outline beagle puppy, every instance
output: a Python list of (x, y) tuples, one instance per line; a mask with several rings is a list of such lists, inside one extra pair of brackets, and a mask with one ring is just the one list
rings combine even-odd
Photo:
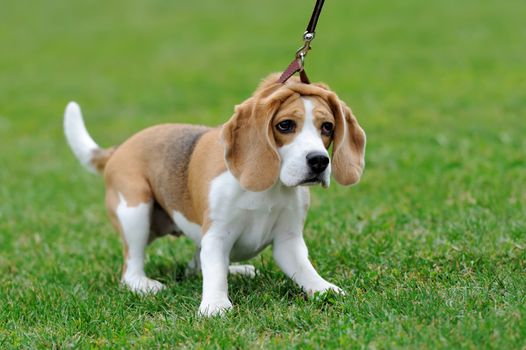
[[(233, 115), (227, 123), (217, 128), (177, 124), (163, 124), (142, 130), (117, 147), (106, 149), (100, 148), (87, 133), (78, 104), (71, 102), (66, 108), (64, 120), (65, 135), (72, 150), (80, 162), (90, 171), (103, 174), (106, 188), (106, 206), (113, 225), (121, 233), (124, 249), (124, 263), (121, 282), (132, 291), (140, 293), (154, 293), (164, 288), (163, 284), (146, 276), (144, 269), (145, 248), (155, 238), (169, 234), (177, 236), (184, 234), (195, 242), (197, 249), (188, 269), (202, 272), (203, 288), (199, 313), (205, 317), (220, 314), (233, 307), (228, 296), (227, 275), (236, 273), (254, 276), (254, 268), (249, 265), (229, 265), (230, 263), (251, 259), (268, 246), (272, 245), (274, 259), (286, 275), (292, 279), (309, 295), (330, 290), (343, 294), (341, 289), (320, 276), (309, 261), (307, 248), (303, 236), (303, 228), (309, 204), (309, 186), (320, 184), (329, 187), (331, 173), (337, 182), (343, 185), (355, 184), (360, 178), (364, 167), (365, 134), (350, 110), (325, 84), (304, 84), (294, 77), (284, 84), (276, 83), (278, 75), (273, 74), (264, 80), (252, 96), (236, 107)], [(332, 157), (328, 152), (332, 144)]]

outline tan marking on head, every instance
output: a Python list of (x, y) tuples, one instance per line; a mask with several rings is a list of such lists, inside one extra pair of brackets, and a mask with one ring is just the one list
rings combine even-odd
[[(277, 147), (281, 147), (292, 142), (297, 135), (302, 130), (305, 118), (305, 111), (303, 102), (299, 95), (294, 94), (283, 103), (271, 121), (274, 140)], [(283, 133), (278, 130), (278, 124), (289, 119), (294, 122), (295, 126), (292, 132)]]

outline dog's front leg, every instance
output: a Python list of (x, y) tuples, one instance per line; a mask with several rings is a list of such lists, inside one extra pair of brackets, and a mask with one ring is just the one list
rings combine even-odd
[(203, 290), (202, 301), (199, 310), (199, 314), (206, 316), (215, 316), (223, 313), (233, 307), (228, 297), (228, 283), (227, 281), (230, 251), (232, 246), (227, 237), (211, 229), (204, 236), (201, 242), (201, 249), (200, 256), (203, 281)]
[(302, 234), (287, 234), (276, 237), (273, 243), (273, 255), (275, 260), (285, 274), (292, 279), (310, 296), (314, 295), (317, 292), (323, 293), (329, 290), (342, 294), (345, 294), (340, 288), (322, 278), (314, 268), (308, 258), (308, 250), (304, 241)]

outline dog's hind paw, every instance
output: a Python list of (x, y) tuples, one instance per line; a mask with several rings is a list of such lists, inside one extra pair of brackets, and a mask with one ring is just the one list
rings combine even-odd
[(254, 278), (256, 274), (256, 270), (254, 266), (252, 265), (230, 265), (229, 268), (229, 274), (234, 275), (240, 275), (251, 278)]

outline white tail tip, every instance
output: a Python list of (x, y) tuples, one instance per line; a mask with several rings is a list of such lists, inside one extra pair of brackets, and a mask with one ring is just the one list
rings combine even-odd
[(97, 171), (91, 161), (92, 157), (94, 151), (100, 148), (90, 136), (85, 126), (82, 116), (81, 110), (79, 106), (76, 102), (70, 102), (66, 108), (64, 116), (64, 132), (69, 145), (75, 155), (82, 165), (90, 172), (97, 173)]

